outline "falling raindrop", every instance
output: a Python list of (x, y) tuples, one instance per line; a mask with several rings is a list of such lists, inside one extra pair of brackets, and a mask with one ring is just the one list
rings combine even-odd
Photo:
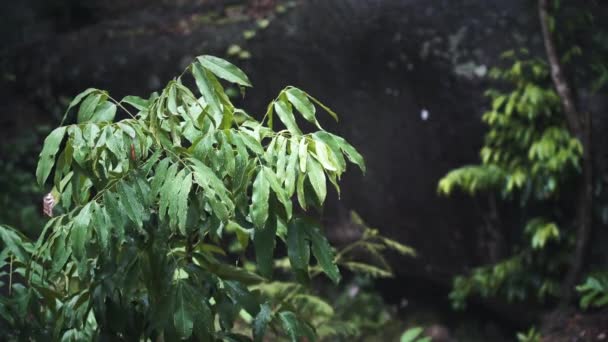
[(424, 121), (428, 120), (430, 115), (429, 111), (426, 109), (422, 109), (420, 115), (421, 119)]

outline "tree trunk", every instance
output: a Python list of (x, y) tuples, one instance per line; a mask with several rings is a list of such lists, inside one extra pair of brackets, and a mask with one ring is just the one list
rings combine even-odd
[(591, 113), (579, 113), (576, 107), (573, 94), (564, 72), (549, 26), (550, 17), (548, 0), (538, 0), (538, 8), (545, 49), (551, 69), (551, 76), (556, 90), (561, 100), (568, 127), (571, 134), (579, 139), (583, 147), (582, 166), (582, 177), (579, 184), (579, 191), (576, 209), (577, 236), (575, 250), (571, 260), (571, 264), (563, 284), (561, 304), (566, 306), (572, 298), (574, 286), (580, 278), (585, 258), (592, 224), (593, 181), (592, 166), (593, 168), (591, 145)]
[(563, 283), (561, 304), (564, 306), (570, 302), (575, 285), (579, 282), (586, 256), (592, 227), (593, 182), (593, 176), (592, 171), (593, 165), (591, 149), (591, 122), (589, 114), (584, 114), (583, 133), (581, 139), (583, 146), (582, 169), (582, 178), (580, 181), (577, 208), (577, 219), (578, 228), (575, 249), (571, 263), (571, 267)]
[(488, 198), (489, 209), (487, 215), (484, 215), (484, 221), (489, 240), (488, 245), (488, 254), (492, 263), (496, 263), (505, 258), (506, 254), (506, 240), (501, 219), (500, 219), (498, 207), (495, 194), (491, 194)]

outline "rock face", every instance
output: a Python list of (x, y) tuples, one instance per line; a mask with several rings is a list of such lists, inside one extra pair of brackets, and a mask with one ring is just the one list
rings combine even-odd
[(310, 0), (276, 17), (265, 30), (259, 30), (253, 39), (243, 40), (243, 31), (256, 27), (255, 23), (231, 18), (220, 24), (206, 20), (209, 8), (185, 6), (170, 12), (161, 6), (133, 6), (122, 15), (106, 20), (99, 18), (97, 23), (19, 49), (9, 60), (16, 80), (9, 86), (15, 93), (36, 90), (37, 94), (70, 96), (90, 86), (107, 89), (117, 97), (130, 93), (142, 95), (158, 89), (198, 54), (206, 53), (223, 55), (230, 44), (239, 44), (251, 53), (251, 59), (236, 62), (250, 74), (255, 87), (246, 96), (245, 105), (253, 113), (262, 113), (266, 104), (287, 83), (302, 87), (332, 107), (342, 117), (339, 126), (324, 120), (326, 126), (345, 135), (366, 157), (370, 169), (365, 177), (353, 169), (345, 178), (341, 203), (333, 200), (326, 213), (329, 222), (341, 221), (335, 214), (353, 209), (372, 225), (416, 248), (421, 256), (400, 272), (430, 272), (444, 278), (468, 265), (478, 263), (484, 254), (477, 249), (477, 214), (471, 199), (441, 199), (436, 194), (436, 182), (451, 168), (476, 161), (483, 128), (479, 121), (485, 103), (481, 94), (487, 85), (484, 76), (502, 51), (524, 44), (533, 46), (541, 41), (536, 35), (518, 33), (535, 24), (534, 10), (526, 7), (526, 1), (452, 1), (346, 0), (334, 1)]
[(169, 11), (165, 2), (142, 1), (119, 14), (112, 12), (112, 19), (98, 17), (96, 23), (22, 47), (6, 56), (5, 64), (12, 76), (5, 86), (12, 99), (1, 103), (36, 103), (47, 97), (70, 96), (90, 86), (107, 89), (117, 98), (127, 94), (143, 95), (158, 89), (178, 73), (199, 53), (224, 55), (229, 45), (236, 44), (250, 53), (250, 59), (235, 60), (252, 78), (254, 88), (243, 101), (251, 113), (263, 113), (265, 106), (284, 85), (292, 84), (307, 90), (342, 115), (340, 125), (323, 120), (325, 126), (346, 136), (366, 157), (369, 169), (365, 177), (354, 169), (345, 176), (341, 203), (334, 197), (325, 215), (329, 222), (339, 226), (344, 212), (355, 209), (367, 221), (387, 234), (415, 247), (421, 257), (401, 263), (397, 271), (407, 275), (417, 274), (447, 281), (451, 275), (484, 260), (485, 254), (479, 247), (479, 214), (474, 201), (467, 198), (440, 199), (436, 194), (436, 183), (451, 168), (476, 162), (483, 131), (480, 118), (486, 104), (482, 94), (489, 84), (485, 77), (489, 68), (499, 63), (498, 55), (505, 50), (525, 46), (541, 51), (534, 9), (527, 0), (435, 0), (309, 0), (274, 16), (267, 28), (258, 30), (253, 38), (245, 39), (242, 33), (259, 26), (239, 16), (238, 5), (215, 16), (211, 11), (220, 7), (204, 5), (215, 1), (193, 1), (196, 6), (178, 6)]
[(415, 247), (421, 256), (407, 263), (398, 272), (422, 274), (447, 281), (450, 275), (469, 265), (478, 264), (485, 256), (478, 237), (478, 215), (475, 202), (469, 198), (441, 199), (436, 194), (437, 181), (451, 168), (478, 161), (477, 153), (483, 134), (480, 118), (486, 103), (482, 95), (488, 84), (484, 77), (490, 67), (499, 63), (499, 56), (503, 51), (523, 45), (540, 50), (540, 37), (532, 33), (537, 22), (533, 6), (527, 9), (525, 1), (354, 1), (309, 1), (282, 19), (277, 20), (261, 35), (247, 44), (253, 56), (245, 66), (251, 73), (255, 88), (247, 95), (247, 102), (259, 111), (263, 110), (265, 102), (287, 82), (308, 90), (341, 114), (341, 124), (328, 126), (339, 131), (361, 150), (369, 166), (368, 174), (363, 176), (356, 171), (349, 173), (345, 179), (341, 202), (333, 204), (327, 211), (328, 216), (354, 209), (374, 227)]

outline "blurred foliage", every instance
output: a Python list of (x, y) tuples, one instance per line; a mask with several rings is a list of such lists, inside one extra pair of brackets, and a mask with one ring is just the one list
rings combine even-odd
[[(531, 57), (527, 50), (506, 51), (502, 56), (510, 62), (510, 66), (492, 69), (489, 76), (500, 83), (499, 89), (490, 89), (486, 93), (490, 100), (490, 109), (481, 117), (488, 128), (480, 153), (481, 163), (453, 170), (440, 180), (438, 190), (442, 195), (449, 195), (458, 189), (472, 196), (489, 195), (492, 202), (495, 198), (511, 205), (519, 203), (519, 210), (511, 211), (509, 220), (501, 219), (496, 205), (490, 207), (495, 220), (488, 229), (493, 231), (495, 242), (507, 244), (509, 255), (493, 263), (474, 268), (468, 275), (456, 276), (450, 297), (455, 308), (463, 308), (467, 297), (474, 295), (505, 298), (509, 301), (543, 301), (547, 298), (558, 296), (563, 275), (568, 266), (571, 250), (575, 240), (570, 213), (563, 200), (574, 196), (570, 184), (575, 183), (581, 170), (582, 144), (567, 129), (560, 100), (551, 81), (549, 67), (544, 59)], [(605, 90), (608, 51), (607, 26), (599, 20), (596, 3), (591, 2), (582, 7), (578, 1), (551, 1), (552, 11), (548, 22), (562, 55), (562, 61), (567, 67), (574, 88), (584, 94), (599, 92)], [(598, 177), (594, 210), (601, 222), (606, 208), (604, 177)], [(604, 257), (595, 254), (593, 261), (605, 268)], [(512, 224), (507, 221), (520, 225), (513, 232), (505, 229)], [(585, 98), (582, 111), (588, 106)], [(608, 170), (598, 170), (602, 175)]]
[(608, 272), (600, 272), (588, 276), (583, 284), (579, 285), (576, 289), (580, 294), (580, 305), (582, 309), (595, 308), (599, 308), (608, 306)]
[[(541, 300), (548, 296), (558, 295), (561, 272), (565, 264), (563, 247), (568, 246), (568, 240), (563, 238), (557, 222), (544, 216), (550, 213), (545, 206), (554, 206), (560, 194), (560, 187), (578, 173), (582, 147), (578, 140), (570, 136), (563, 117), (559, 98), (552, 88), (547, 64), (541, 59), (528, 57), (527, 51), (521, 51), (521, 57), (511, 50), (502, 56), (512, 63), (507, 69), (494, 68), (490, 73), (490, 77), (510, 85), (510, 91), (506, 92), (494, 89), (485, 92), (491, 101), (491, 109), (483, 115), (483, 120), (489, 127), (480, 153), (481, 165), (468, 166), (451, 171), (439, 182), (439, 193), (449, 195), (455, 190), (461, 190), (471, 195), (482, 193), (498, 194), (501, 200), (518, 200), (521, 206), (525, 208), (527, 221), (512, 256), (495, 264), (476, 268), (467, 276), (456, 276), (450, 298), (456, 308), (463, 308), (467, 297), (473, 294), (484, 296), (502, 296), (511, 301), (522, 301), (532, 297), (533, 293)], [(550, 245), (560, 248), (546, 248)]]
[(405, 331), (400, 338), (400, 342), (431, 342), (431, 338), (429, 337), (424, 337), (423, 334), (424, 329), (421, 327), (414, 327)]
[(504, 199), (511, 199), (518, 194), (524, 206), (529, 200), (546, 200), (558, 196), (558, 185), (578, 171), (582, 149), (580, 142), (569, 134), (562, 115), (560, 99), (551, 86), (548, 65), (541, 59), (536, 58), (524, 59), (517, 59), (514, 52), (507, 52), (502, 56), (512, 61), (511, 67), (504, 69), (494, 68), (489, 74), (493, 79), (504, 82), (512, 86), (512, 91), (506, 93), (495, 89), (485, 92), (491, 101), (491, 110), (485, 113), (482, 119), (489, 127), (480, 154), (483, 163), (450, 171), (439, 183), (439, 193), (449, 195), (456, 189), (462, 190), (471, 195), (481, 192), (496, 192)]
[[(260, 283), (249, 287), (251, 291), (258, 294), (265, 302), (262, 306), (262, 310), (291, 310), (300, 318), (311, 324), (320, 340), (326, 341), (373, 340), (389, 338), (394, 330), (392, 325), (398, 322), (393, 312), (374, 288), (373, 278), (377, 276), (377, 272), (355, 273), (351, 280), (336, 287), (329, 288), (329, 294), (325, 295), (318, 294), (314, 289), (295, 282), (276, 281)], [(0, 320), (0, 329), (27, 332), (27, 336), (35, 340), (46, 339), (47, 329), (52, 328), (55, 320), (71, 312), (39, 310), (33, 309), (46, 304), (38, 292), (29, 290), (20, 284), (13, 284), (27, 273), (26, 265), (20, 261), (36, 248), (26, 237), (10, 229), (0, 226), (0, 240), (5, 242), (5, 249), (0, 256), (0, 267), (11, 271), (0, 274), (0, 288), (13, 283), (11, 287), (14, 292), (7, 297), (0, 297), (0, 315), (5, 321)], [(63, 340), (91, 340), (98, 335), (99, 327), (92, 310), (88, 315), (86, 321), (81, 327), (68, 330), (63, 335)], [(247, 328), (255, 319), (242, 310), (236, 314), (232, 330), (237, 333), (248, 334)], [(345, 259), (359, 251), (352, 246), (364, 246), (366, 242), (362, 239), (354, 242), (339, 251)], [(280, 259), (275, 261), (277, 271), (290, 272), (289, 259)], [(403, 245), (374, 233), (369, 234), (390, 242), (394, 246), (400, 246), (396, 250), (403, 250)], [(316, 278), (320, 273), (320, 269), (312, 269), (312, 277)], [(62, 311), (69, 310), (68, 303), (58, 304), (59, 308), (64, 307)], [(127, 329), (137, 329), (130, 320), (126, 324)], [(269, 338), (279, 338), (274, 331), (267, 332)], [(28, 311), (28, 318), (12, 310)], [(383, 273), (389, 274), (390, 270), (384, 268)], [(71, 315), (83, 314), (82, 310)], [(42, 287), (34, 287), (41, 292)], [(53, 295), (48, 290), (46, 295)], [(423, 339), (415, 341), (427, 341)]]
[(537, 331), (535, 327), (531, 327), (527, 332), (523, 332), (517, 333), (516, 337), (518, 342), (538, 342), (542, 341), (542, 337), (540, 333), (540, 332)]
[[(368, 227), (356, 212), (351, 212), (351, 223), (363, 228), (362, 237), (338, 250), (334, 261), (343, 269), (348, 269), (354, 275), (350, 281), (337, 287), (330, 287), (325, 295), (318, 294), (313, 289), (294, 282), (270, 282), (251, 287), (270, 299), (271, 306), (289, 309), (311, 324), (321, 340), (347, 341), (353, 338), (361, 339), (385, 336), (387, 326), (393, 322), (395, 314), (391, 312), (381, 296), (374, 289), (374, 279), (379, 278), (393, 277), (393, 271), (384, 255), (389, 250), (404, 256), (414, 257), (415, 253), (411, 248), (379, 234), (378, 230)], [(290, 267), (288, 259), (275, 260), (275, 267), (289, 273)], [(311, 270), (311, 277), (315, 277), (323, 271), (317, 266)]]

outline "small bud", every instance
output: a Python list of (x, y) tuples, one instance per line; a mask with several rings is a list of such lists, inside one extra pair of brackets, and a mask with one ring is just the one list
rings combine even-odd
[(56, 204), (56, 201), (54, 197), (50, 191), (48, 194), (43, 197), (43, 213), (49, 217), (53, 217), (53, 209)]

